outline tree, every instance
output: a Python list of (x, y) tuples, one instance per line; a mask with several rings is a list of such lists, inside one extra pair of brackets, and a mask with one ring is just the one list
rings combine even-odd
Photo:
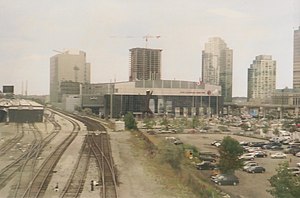
[(136, 130), (134, 129), (137, 129), (137, 124), (133, 115), (132, 112), (128, 112), (124, 117), (125, 127), (130, 130), (132, 129)]
[(93, 111), (92, 113), (92, 109), (88, 108), (84, 108), (83, 111), (84, 114), (88, 115), (92, 115)]
[(199, 126), (200, 122), (198, 118), (199, 117), (193, 116), (192, 123), (192, 128), (194, 129)]
[(299, 189), (300, 183), (300, 177), (294, 176), (292, 174), (288, 169), (289, 165), (287, 161), (284, 162), (279, 164), (279, 166), (276, 170), (278, 174), (274, 175), (269, 179), (272, 189), (266, 191), (272, 193), (270, 194), (276, 198), (295, 198), (300, 197), (300, 187)]
[(240, 145), (238, 141), (229, 136), (225, 136), (227, 137), (224, 137), (219, 148), (220, 157), (219, 164), (220, 169), (222, 173), (234, 173), (234, 171), (242, 167), (242, 160), (239, 159), (239, 156), (243, 153), (243, 149), (241, 145)]

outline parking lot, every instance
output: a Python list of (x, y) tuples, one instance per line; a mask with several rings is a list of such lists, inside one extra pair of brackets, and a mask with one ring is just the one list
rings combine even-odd
[[(268, 180), (271, 176), (275, 174), (279, 163), (285, 161), (289, 161), (291, 167), (296, 165), (296, 163), (300, 162), (300, 158), (294, 156), (290, 154), (288, 154), (286, 159), (271, 159), (270, 155), (279, 151), (273, 151), (267, 150), (268, 156), (265, 158), (255, 158), (254, 162), (255, 161), (260, 165), (266, 168), (266, 173), (255, 173), (255, 174), (244, 172), (240, 170), (235, 173), (238, 177), (240, 181), (239, 185), (235, 186), (220, 186), (225, 192), (241, 196), (239, 197), (251, 198), (255, 197), (260, 198), (260, 197), (269, 198), (273, 197), (265, 190), (270, 189), (270, 184)], [(229, 134), (204, 134), (172, 134), (172, 136), (179, 138), (184, 144), (188, 144), (196, 146), (200, 151), (212, 151), (218, 154), (217, 147), (210, 145), (215, 140), (221, 140)], [(247, 137), (234, 135), (230, 135), (238, 141), (255, 142), (260, 142), (263, 140)], [(167, 135), (158, 135), (161, 136), (169, 136)]]

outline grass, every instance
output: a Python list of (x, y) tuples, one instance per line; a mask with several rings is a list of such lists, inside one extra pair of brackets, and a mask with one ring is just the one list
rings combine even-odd
[(156, 179), (158, 183), (164, 186), (165, 191), (175, 197), (186, 198), (192, 198), (196, 197), (207, 198), (212, 197), (216, 198), (220, 197), (215, 188), (200, 175), (198, 170), (191, 164), (190, 159), (184, 158), (182, 162), (179, 170), (175, 170), (167, 163), (162, 163), (160, 157), (160, 150), (157, 146), (149, 145), (149, 141), (145, 141), (145, 137), (142, 137), (139, 132), (132, 132), (132, 142), (135, 149), (139, 154), (139, 155), (144, 157), (143, 163), (146, 168)]

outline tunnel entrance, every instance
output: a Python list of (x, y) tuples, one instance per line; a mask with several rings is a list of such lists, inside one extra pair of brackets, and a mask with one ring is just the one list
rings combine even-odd
[(7, 112), (5, 110), (1, 109), (0, 110), (0, 122), (6, 122)]

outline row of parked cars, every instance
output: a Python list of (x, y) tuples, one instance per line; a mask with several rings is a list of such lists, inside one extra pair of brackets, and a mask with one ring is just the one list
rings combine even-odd
[[(266, 171), (265, 167), (259, 166), (257, 162), (253, 161), (255, 157), (267, 157), (268, 155), (265, 149), (269, 149), (273, 150), (274, 146), (279, 147), (283, 146), (278, 142), (271, 142), (273, 141), (266, 143), (262, 142), (248, 143), (247, 142), (246, 147), (243, 142), (241, 143), (247, 153), (244, 153), (241, 157), (240, 155), (240, 159), (248, 160), (250, 161), (245, 161), (244, 164), (243, 171), (245, 171), (251, 173), (262, 173)], [(300, 146), (297, 144), (293, 144), (293, 143), (288, 145), (285, 149), (274, 149), (277, 150), (283, 150), (283, 152), (278, 152), (270, 154), (270, 158), (273, 159), (285, 159), (287, 158), (287, 154), (292, 154), (298, 157), (300, 157)], [(296, 163), (298, 167), (289, 167), (288, 169), (294, 177), (295, 176), (300, 176), (300, 163)]]
[[(219, 169), (216, 163), (219, 157), (219, 155), (211, 152), (200, 152), (199, 155), (199, 159), (203, 162), (196, 164), (196, 168), (199, 170), (209, 170), (212, 172), (211, 173), (210, 177), (212, 182), (218, 185), (235, 185), (239, 184), (239, 178), (232, 174), (221, 174)], [(214, 146), (219, 146), (218, 144)], [(218, 143), (220, 142), (215, 142)]]
[[(266, 172), (266, 168), (260, 165), (253, 160), (256, 158), (264, 158), (269, 156), (273, 159), (282, 159), (287, 158), (287, 154), (282, 151), (286, 151), (281, 143), (269, 141), (270, 142), (239, 142), (243, 146), (245, 153), (238, 158), (244, 161), (243, 165), (242, 170), (248, 173), (262, 173)], [(196, 164), (196, 168), (199, 170), (209, 170), (212, 172), (211, 177), (211, 181), (219, 185), (236, 185), (239, 183), (239, 179), (235, 175), (229, 174), (221, 174), (216, 164), (218, 157), (217, 155), (207, 157), (207, 155), (200, 154), (199, 157), (203, 162)], [(297, 176), (300, 175), (300, 162), (298, 167), (290, 167), (289, 169), (293, 175)], [(218, 147), (222, 144), (220, 140), (216, 140), (210, 143), (213, 146)], [(268, 150), (277, 151), (276, 153), (269, 154)], [(296, 148), (296, 146), (288, 145), (287, 148), (291, 147), (292, 148)]]

